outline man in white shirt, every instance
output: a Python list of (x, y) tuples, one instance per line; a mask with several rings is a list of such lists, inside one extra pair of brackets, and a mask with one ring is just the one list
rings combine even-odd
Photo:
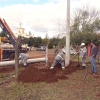
[(81, 43), (80, 56), (80, 57), (82, 61), (82, 69), (85, 69), (86, 67), (86, 59), (87, 53), (87, 49), (85, 45), (85, 43)]

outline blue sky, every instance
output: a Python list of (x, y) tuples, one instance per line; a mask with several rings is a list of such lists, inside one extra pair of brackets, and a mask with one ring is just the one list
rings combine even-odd
[(18, 4), (43, 4), (49, 1), (47, 0), (0, 0), (0, 7), (8, 6)]

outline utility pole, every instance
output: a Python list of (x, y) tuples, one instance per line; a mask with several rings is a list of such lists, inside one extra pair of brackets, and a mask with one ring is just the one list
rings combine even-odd
[(19, 48), (18, 47), (21, 43), (21, 37), (19, 35), (18, 38), (15, 44), (15, 77), (17, 81), (18, 77), (18, 68), (19, 62), (18, 58), (19, 54)]
[(16, 40), (15, 47), (15, 78), (17, 81), (18, 75), (18, 42)]
[(66, 21), (66, 48), (65, 61), (65, 66), (67, 67), (69, 65), (70, 57), (70, 0), (67, 0), (67, 8)]

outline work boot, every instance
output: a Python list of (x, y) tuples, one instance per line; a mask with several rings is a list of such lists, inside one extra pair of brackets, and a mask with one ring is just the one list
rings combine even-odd
[(82, 70), (86, 68), (85, 66), (82, 66), (78, 69)]
[(50, 69), (51, 69), (55, 68), (51, 66)]
[(27, 68), (27, 65), (24, 65), (24, 68)]
[(62, 67), (62, 70), (65, 70), (65, 67)]
[(98, 74), (97, 73), (93, 73), (93, 75), (95, 78), (99, 78)]
[(27, 64), (25, 62), (24, 64), (24, 68), (27, 68)]

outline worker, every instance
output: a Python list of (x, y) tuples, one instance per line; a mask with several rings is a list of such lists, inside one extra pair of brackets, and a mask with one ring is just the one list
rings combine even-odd
[(85, 43), (81, 43), (80, 56), (80, 57), (82, 61), (82, 69), (85, 69), (86, 67), (86, 61), (87, 49), (85, 45)]
[(62, 67), (63, 70), (65, 70), (64, 61), (65, 53), (65, 49), (61, 49), (63, 50), (59, 53), (57, 55), (54, 60), (53, 64), (51, 65), (50, 69), (53, 69), (57, 63), (60, 63)]
[(20, 53), (19, 58), (20, 59), (22, 60), (22, 64), (23, 64), (26, 69), (27, 67), (27, 60), (29, 59), (29, 55), (25, 53)]

